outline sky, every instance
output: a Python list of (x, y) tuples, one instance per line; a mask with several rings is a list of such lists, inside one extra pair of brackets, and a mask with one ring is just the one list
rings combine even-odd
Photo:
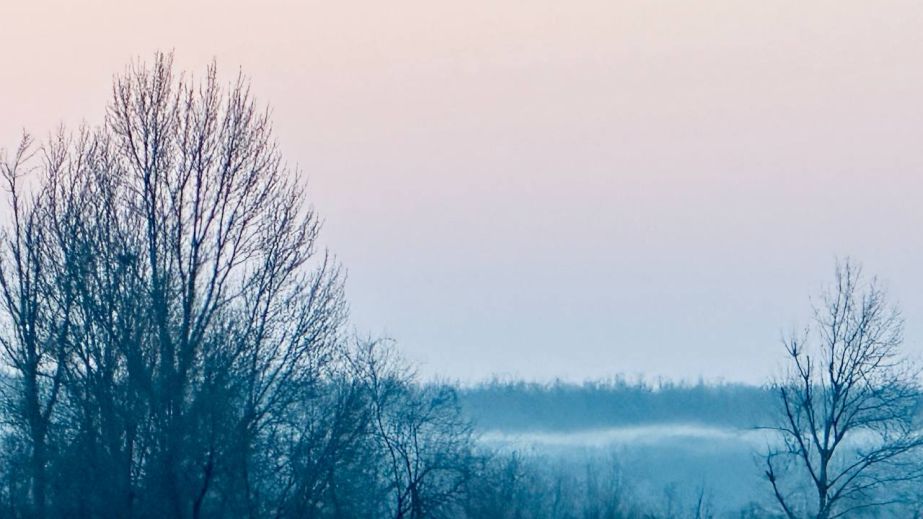
[(356, 331), (393, 338), (425, 376), (473, 382), (491, 377), (576, 380), (614, 376), (763, 382), (776, 373), (783, 359), (780, 335), (810, 317), (810, 299), (832, 276), (835, 257), (852, 256), (884, 280), (907, 319), (907, 352), (923, 355), (922, 193), (923, 189), (923, 3), (887, 1), (604, 0), (330, 1), (0, 1), (0, 147), (13, 147), (24, 127), (42, 138), (58, 126), (101, 123), (113, 79), (133, 58), (149, 59), (156, 50), (174, 50), (178, 67), (200, 75), (213, 57), (227, 79), (243, 69), (259, 101), (272, 106), (276, 135), (286, 156), (309, 180), (309, 197), (325, 221), (323, 240), (348, 269), (347, 292)]

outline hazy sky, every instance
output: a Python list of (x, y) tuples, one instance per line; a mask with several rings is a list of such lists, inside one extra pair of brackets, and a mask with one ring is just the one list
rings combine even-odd
[(346, 265), (352, 314), (359, 330), (392, 336), (426, 374), (473, 380), (496, 374), (545, 379), (636, 375), (762, 381), (780, 364), (779, 333), (808, 317), (808, 297), (829, 279), (836, 255), (854, 255), (887, 281), (906, 312), (910, 351), (923, 354), (923, 208), (923, 5), (915, 1), (588, 1), (502, 0), (353, 2), (261, 1), (0, 1), (0, 146), (13, 146), (23, 126), (43, 137), (58, 124), (100, 123), (113, 76), (132, 58), (174, 48), (178, 65), (200, 74), (213, 56), (229, 77), (242, 67), (259, 99), (272, 104), (278, 137), (288, 157), (309, 175), (313, 202), (326, 220), (324, 240)]

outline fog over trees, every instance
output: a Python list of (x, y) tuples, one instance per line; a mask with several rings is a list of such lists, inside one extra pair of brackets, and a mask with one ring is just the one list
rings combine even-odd
[[(288, 165), (274, 139), (269, 111), (255, 103), (245, 76), (223, 85), (213, 64), (200, 79), (175, 71), (171, 55), (157, 54), (151, 64), (134, 63), (116, 78), (103, 125), (61, 131), (39, 144), (28, 136), (0, 157), (0, 171), (8, 205), (0, 240), (0, 518), (295, 517), (338, 518), (489, 518), (774, 517), (827, 519), (879, 514), (910, 518), (923, 507), (920, 494), (919, 372), (902, 356), (902, 317), (875, 280), (867, 281), (854, 261), (839, 264), (832, 289), (818, 302), (812, 327), (786, 340), (787, 374), (765, 386), (608, 382), (578, 385), (493, 382), (471, 387), (422, 381), (389, 340), (359, 335), (350, 328), (343, 266), (320, 244), (321, 220), (313, 210), (300, 174)], [(752, 498), (694, 480), (685, 488), (646, 488), (643, 473), (627, 467), (617, 449), (574, 456), (486, 440), (488, 433), (605, 431), (630, 425), (691, 423), (711, 429), (770, 433), (747, 451), (755, 460), (744, 468), (762, 481)], [(669, 474), (687, 469), (681, 458), (669, 457), (656, 470)]]

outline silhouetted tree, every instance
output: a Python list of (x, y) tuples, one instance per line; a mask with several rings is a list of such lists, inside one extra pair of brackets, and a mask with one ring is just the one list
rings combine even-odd
[[(58, 471), (56, 515), (180, 517), (210, 515), (265, 515), (279, 495), (265, 475), (275, 471), (266, 445), (319, 380), (320, 371), (338, 344), (345, 311), (338, 265), (317, 249), (318, 219), (308, 208), (298, 176), (287, 168), (273, 140), (268, 113), (257, 109), (242, 77), (223, 92), (213, 65), (201, 83), (174, 76), (171, 55), (157, 55), (152, 66), (134, 65), (116, 79), (105, 126), (70, 137), (64, 133), (41, 148), (39, 189), (28, 200), (20, 194), (21, 169), (28, 156), (28, 141), (2, 166), (14, 217), (5, 230), (0, 268), (3, 318), (3, 361), (10, 374), (7, 397), (10, 421), (29, 458), (28, 514), (41, 518), (49, 505), (49, 470)], [(49, 435), (55, 434), (56, 456), (51, 460)]]
[[(918, 398), (917, 372), (900, 354), (903, 323), (898, 310), (889, 305), (885, 293), (875, 280), (864, 281), (859, 267), (847, 260), (837, 266), (834, 286), (823, 297), (815, 312), (813, 324), (803, 334), (786, 340), (785, 346), (789, 361), (787, 375), (775, 385), (781, 407), (781, 420), (776, 428), (783, 446), (769, 451), (765, 459), (767, 477), (779, 506), (788, 518), (809, 517), (824, 519), (852, 516), (861, 510), (880, 507), (900, 501), (901, 484), (923, 477), (918, 457), (923, 440), (915, 424)], [(811, 489), (808, 508), (802, 509), (794, 496), (798, 487)]]

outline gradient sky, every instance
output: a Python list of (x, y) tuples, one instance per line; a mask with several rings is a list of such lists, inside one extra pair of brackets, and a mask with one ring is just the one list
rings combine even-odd
[(310, 179), (312, 201), (326, 220), (324, 239), (349, 270), (348, 295), (357, 329), (393, 337), (425, 374), (475, 381), (495, 374), (536, 379), (633, 376), (764, 381), (781, 363), (780, 333), (808, 318), (809, 299), (831, 276), (835, 256), (852, 255), (886, 280), (905, 311), (909, 352), (923, 354), (923, 240), (923, 60), (923, 5), (918, 2), (681, 0), (597, 1), (504, 0), (352, 2), (264, 1), (0, 1), (0, 146), (13, 147), (23, 126), (43, 137), (59, 124), (100, 123), (112, 79), (132, 58), (174, 48), (178, 66), (200, 74), (213, 56), (228, 78), (242, 66), (258, 98), (272, 105), (277, 135), (287, 155)]

